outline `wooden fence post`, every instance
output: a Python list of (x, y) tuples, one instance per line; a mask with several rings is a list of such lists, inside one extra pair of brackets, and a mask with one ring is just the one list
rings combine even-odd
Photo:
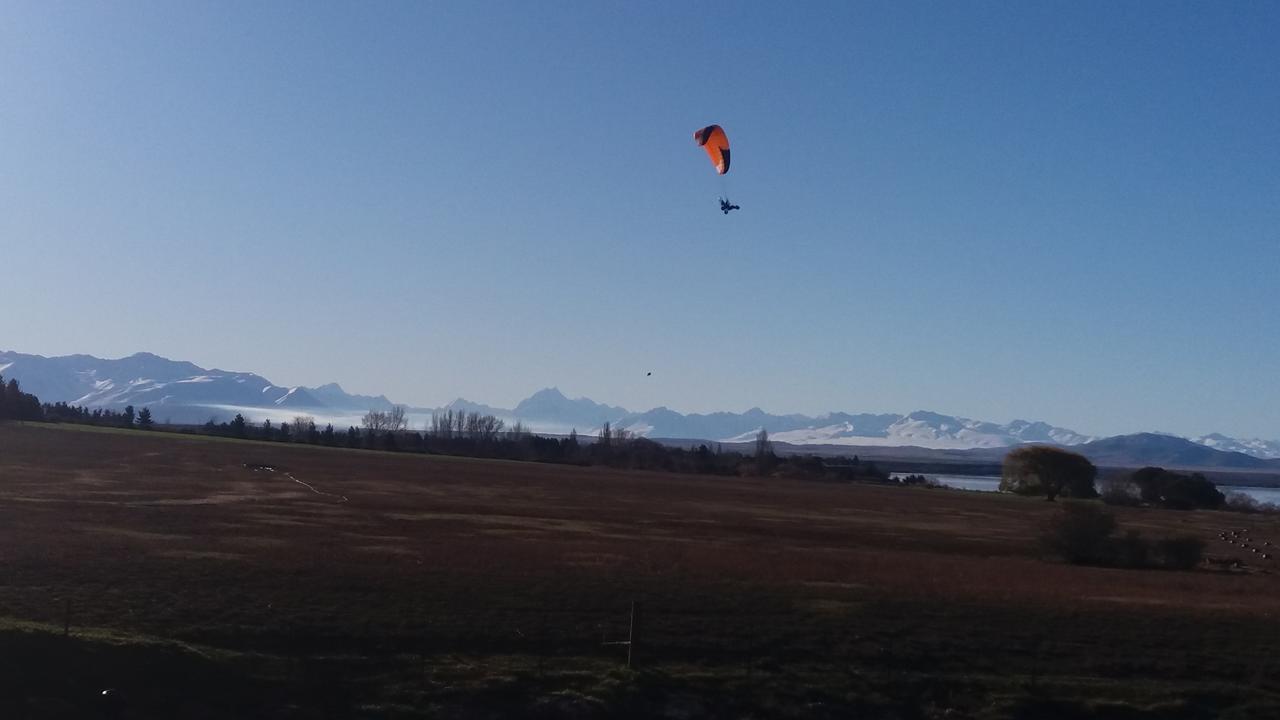
[(607, 641), (605, 631), (602, 630), (602, 646), (627, 646), (626, 668), (631, 670), (637, 662), (636, 647), (641, 635), (642, 619), (641, 602), (633, 601), (631, 605), (631, 612), (628, 639), (624, 641)]
[(636, 649), (637, 641), (641, 631), (641, 605), (639, 601), (633, 601), (631, 607), (631, 618), (629, 636), (627, 647), (627, 669), (633, 669), (637, 661)]

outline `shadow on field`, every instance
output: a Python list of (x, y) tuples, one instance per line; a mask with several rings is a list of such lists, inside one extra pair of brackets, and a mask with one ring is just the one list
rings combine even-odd
[(1253, 692), (1247, 701), (1228, 688), (1144, 706), (1120, 701), (1086, 701), (1059, 699), (1079, 695), (1079, 688), (1013, 676), (1007, 684), (987, 678), (940, 678), (919, 672), (846, 668), (845, 672), (799, 662), (787, 667), (767, 660), (739, 672), (725, 673), (723, 668), (691, 665), (633, 672), (601, 659), (399, 654), (376, 657), (326, 655), (280, 656), (235, 654), (166, 641), (86, 633), (64, 637), (52, 628), (31, 625), (0, 630), (0, 717), (27, 720), (87, 718), (199, 720), (209, 718), (528, 718), (593, 720), (599, 718), (653, 719), (840, 718), (1020, 720), (1186, 720), (1275, 718), (1280, 715), (1280, 703), (1268, 702)]
[(265, 684), (249, 680), (229, 665), (176, 643), (130, 641), (126, 639), (88, 639), (32, 627), (0, 631), (0, 718), (210, 718), (237, 717), (260, 706), (271, 690)]

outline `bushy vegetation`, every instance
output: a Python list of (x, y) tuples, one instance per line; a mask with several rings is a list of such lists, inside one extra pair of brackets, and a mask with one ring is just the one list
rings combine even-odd
[(1173, 509), (1187, 510), (1194, 509), (1216, 509), (1222, 507), (1226, 499), (1216, 486), (1200, 473), (1182, 474), (1156, 467), (1145, 467), (1133, 473), (1130, 481), (1137, 488), (1142, 501), (1151, 505)]
[(1184, 535), (1158, 540), (1155, 544), (1155, 554), (1163, 568), (1178, 570), (1186, 570), (1194, 568), (1201, 562), (1206, 545), (1204, 540), (1194, 536)]
[(1108, 564), (1113, 563), (1121, 567), (1138, 568), (1150, 567), (1152, 558), (1152, 550), (1151, 545), (1138, 531), (1129, 529), (1121, 536), (1110, 540), (1111, 544), (1107, 549), (1109, 553), (1103, 557), (1104, 562), (1098, 564)]
[(1109, 477), (1102, 482), (1101, 498), (1105, 504), (1116, 506), (1148, 506), (1180, 510), (1203, 509), (1218, 509), (1249, 513), (1272, 512), (1280, 510), (1274, 506), (1260, 502), (1245, 493), (1223, 493), (1201, 473), (1182, 474), (1157, 467), (1146, 467), (1133, 472)]
[(899, 483), (906, 486), (936, 488), (941, 488), (946, 486), (931, 479), (924, 475), (918, 474), (909, 474), (898, 478)]
[(1007, 454), (1004, 460), (1000, 490), (1025, 495), (1044, 495), (1051, 502), (1058, 496), (1077, 498), (1095, 498), (1097, 494), (1094, 484), (1098, 469), (1083, 455), (1052, 446), (1042, 445), (1028, 445), (1016, 448)]
[(1073, 564), (1133, 568), (1157, 568), (1175, 570), (1187, 570), (1196, 567), (1201, 561), (1205, 547), (1204, 541), (1196, 536), (1186, 535), (1158, 539), (1153, 542), (1143, 537), (1140, 532), (1130, 529), (1118, 538), (1115, 534), (1118, 527), (1115, 517), (1098, 504), (1073, 502), (1064, 504), (1059, 512), (1045, 524), (1040, 540), (1043, 551)]
[(1112, 535), (1117, 526), (1114, 516), (1106, 512), (1099, 506), (1089, 503), (1067, 503), (1046, 525), (1040, 541), (1044, 550), (1073, 564), (1104, 565), (1110, 564), (1114, 557)]

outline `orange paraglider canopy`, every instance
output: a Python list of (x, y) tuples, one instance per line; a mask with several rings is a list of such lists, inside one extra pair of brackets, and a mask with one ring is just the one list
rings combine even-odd
[(707, 153), (711, 161), (715, 166), (718, 174), (723, 175), (728, 172), (730, 164), (730, 155), (729, 142), (725, 133), (719, 125), (711, 125), (701, 129), (694, 133), (694, 139)]

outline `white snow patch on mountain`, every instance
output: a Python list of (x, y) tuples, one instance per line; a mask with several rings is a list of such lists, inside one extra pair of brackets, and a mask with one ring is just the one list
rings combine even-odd
[(1280, 441), (1270, 441), (1256, 438), (1248, 439), (1240, 439), (1228, 437), (1218, 433), (1192, 438), (1192, 441), (1214, 449), (1230, 452), (1238, 452), (1265, 459), (1280, 458)]
[[(853, 446), (913, 446), (934, 449), (961, 449), (1006, 447), (1027, 442), (1056, 442), (1066, 445), (1075, 445), (1095, 439), (1066, 429), (1054, 428), (1043, 423), (1029, 423), (1018, 421), (1003, 425), (923, 411), (917, 411), (887, 424), (882, 432), (870, 434), (846, 422), (770, 431), (770, 439), (796, 445), (823, 444)], [(758, 427), (753, 430), (723, 439), (724, 442), (751, 442), (759, 431)]]

